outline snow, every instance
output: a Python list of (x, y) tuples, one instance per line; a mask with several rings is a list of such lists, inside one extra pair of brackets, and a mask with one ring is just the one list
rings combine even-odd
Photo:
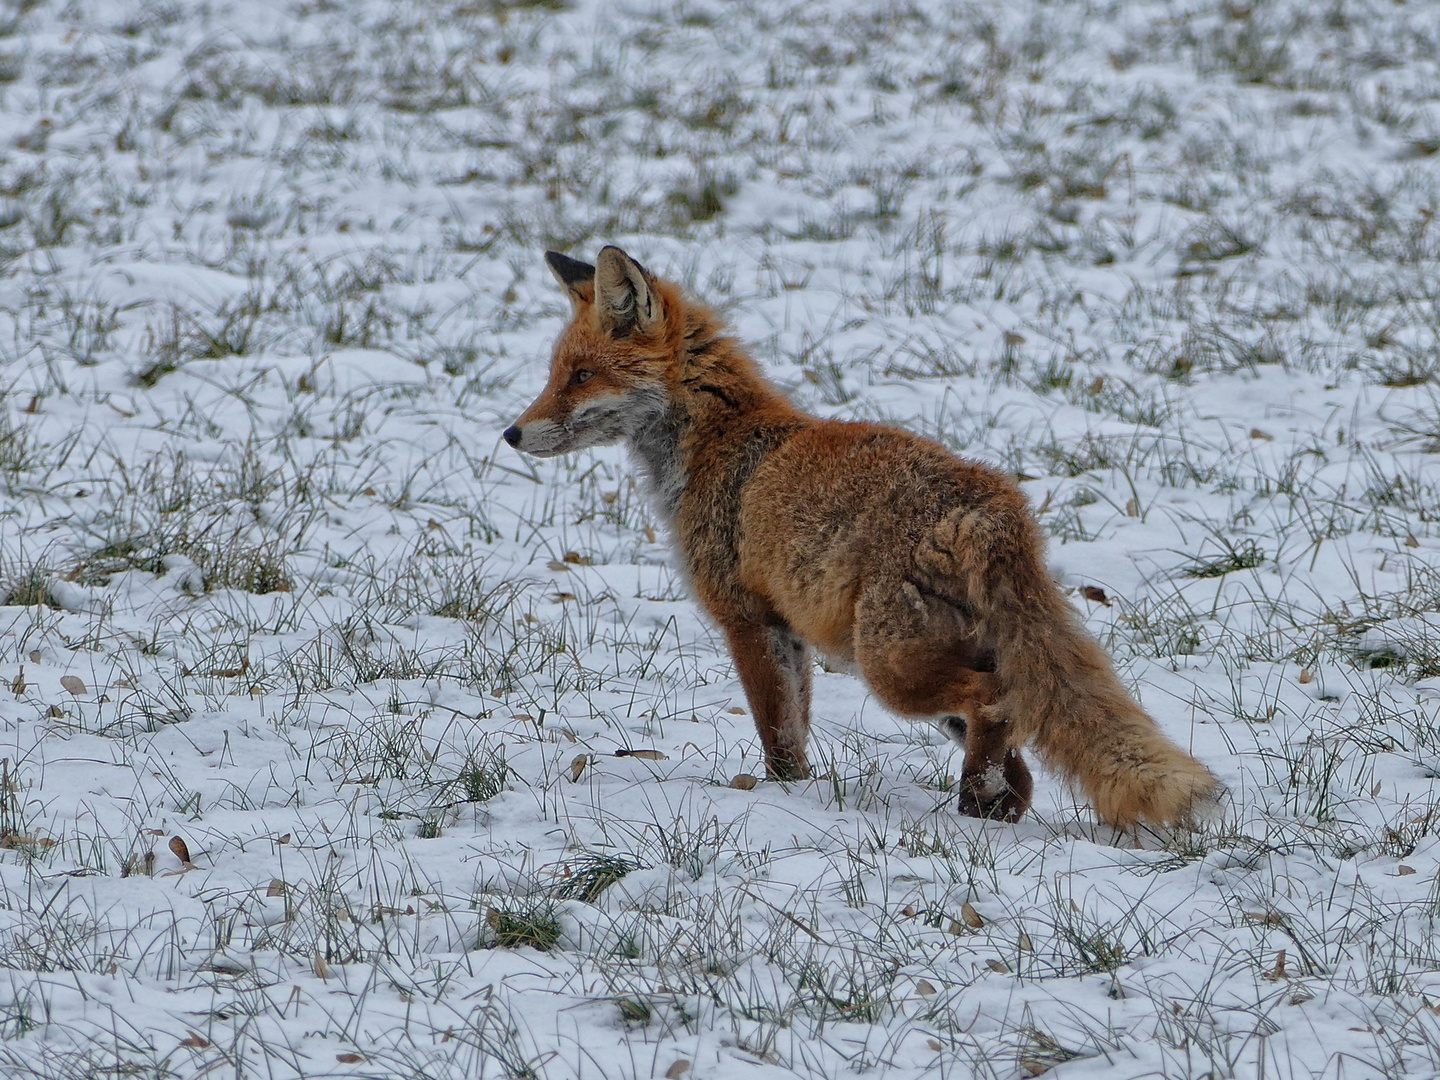
[[(1430, 6), (1384, 0), (956, 3), (884, 0), (301, 2), (38, 2), (0, 10), (0, 794), (0, 1066), (8, 1075), (565, 1077), (894, 1076), (1440, 1076), (1440, 657), (1439, 170), (1440, 38)], [(693, 604), (629, 462), (617, 448), (541, 463), (498, 439), (535, 393), (569, 305), (540, 260), (547, 247), (585, 258), (613, 242), (721, 308), (775, 379), (816, 413), (897, 422), (1016, 473), (1050, 535), (1054, 571), (1150, 713), (1231, 789), (1221, 817), (1195, 832), (1115, 834), (1040, 768), (1035, 809), (1017, 826), (974, 821), (953, 810), (957, 752), (939, 731), (890, 718), (849, 675), (816, 668), (812, 783), (731, 782), (764, 772), (746, 703), (720, 637)]]

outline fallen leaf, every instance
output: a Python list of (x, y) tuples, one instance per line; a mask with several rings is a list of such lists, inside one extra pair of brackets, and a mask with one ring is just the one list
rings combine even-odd
[(1418, 540), (1412, 535), (1407, 535), (1407, 536), (1404, 542), (1407, 547), (1415, 548), (1419, 546)]
[(61, 686), (68, 692), (75, 696), (80, 696), (87, 693), (87, 687), (83, 680), (76, 676), (72, 675), (65, 675), (60, 679)]
[(1398, 867), (1397, 876), (1408, 876), (1416, 874), (1417, 871), (1409, 865), (1402, 864)]
[(1097, 395), (1103, 390), (1105, 383), (1105, 377), (1102, 375), (1095, 377), (1091, 383), (1086, 388), (1087, 392), (1092, 395)]
[(901, 913), (904, 917), (913, 918), (916, 914), (916, 909), (911, 905), (907, 905), (902, 908)]
[(266, 897), (281, 897), (287, 894), (288, 888), (287, 884), (282, 879), (276, 878), (272, 878), (268, 886), (266, 892)]
[(615, 750), (615, 757), (630, 757), (651, 760), (668, 760), (668, 755), (653, 749), (623, 749)]
[(589, 755), (585, 754), (575, 756), (571, 763), (569, 772), (571, 783), (578, 782), (590, 761)]
[(317, 977), (324, 979), (329, 979), (330, 971), (328, 963), (322, 954), (318, 951), (313, 954), (312, 963), (312, 969)]
[(577, 594), (561, 591), (557, 591), (553, 596), (553, 601), (563, 603), (578, 600)]
[(170, 849), (182, 863), (188, 866), (191, 865), (191, 859), (187, 844), (179, 835), (171, 837), (168, 845)]
[(1028, 933), (1021, 931), (1018, 938), (1018, 948), (1022, 951), (1033, 951), (1033, 943)]
[[(42, 661), (42, 653), (38, 650), (32, 650), (28, 655), (31, 661), (38, 664)], [(1413, 540), (1413, 537), (1409, 538)]]
[(352, 1052), (336, 1053), (336, 1060), (342, 1063), (351, 1064), (358, 1063), (364, 1060), (363, 1056), (357, 1053)]
[(746, 715), (746, 709), (737, 706), (734, 706), (728, 709), (728, 713), (732, 715)]
[(1107, 607), (1111, 606), (1112, 602), (1103, 589), (1099, 587), (1090, 585), (1086, 585), (1081, 587), (1079, 591), (1084, 598), (1093, 602), (1099, 603)]
[(929, 1037), (926, 1041), (928, 1047), (933, 1051), (938, 1052), (943, 1049), (942, 1045), (939, 1041)]
[(179, 1041), (181, 1046), (196, 1048), (203, 1048), (210, 1045), (209, 1040), (195, 1032), (191, 1031), (187, 1031), (187, 1037)]
[(573, 551), (569, 551), (564, 554), (563, 561), (568, 564), (581, 565), (592, 565), (592, 560), (589, 556), (585, 556)]
[(568, 564), (562, 561), (552, 559), (547, 562), (547, 568), (552, 571), (568, 571), (570, 568)]
[(1023, 1071), (1029, 1076), (1033, 1077), (1042, 1075), (1052, 1067), (1049, 1064), (1035, 1059), (1024, 1059), (1020, 1064)]
[(1271, 970), (1263, 975), (1264, 978), (1271, 981), (1277, 981), (1287, 978), (1286, 965), (1286, 950), (1282, 949), (1278, 951), (1274, 965)]
[(1252, 428), (1249, 434), (1249, 438), (1266, 441), (1274, 441), (1274, 436), (1269, 434), (1258, 428)]
[(287, 832), (278, 838), (276, 842), (279, 845), (285, 845), (290, 843), (292, 834)]
[(1013, 331), (1006, 331), (1003, 335), (1004, 344), (1012, 347), (1020, 345), (1025, 343), (1027, 339), (1020, 333)]
[(1002, 961), (994, 958), (986, 960), (986, 964), (989, 969), (997, 973), (1010, 973), (1011, 969)]
[(62, 718), (65, 714), (63, 710), (60, 706), (51, 704), (49, 707), (46, 714), (50, 718)]
[(1308, 684), (1314, 680), (1314, 675), (1312, 669), (1306, 668), (1300, 672), (1298, 679), (1300, 684)]
[(973, 929), (978, 929), (984, 926), (984, 921), (982, 917), (969, 901), (967, 901), (962, 904), (961, 912), (964, 923)]
[(922, 978), (916, 982), (916, 989), (919, 994), (923, 996), (930, 996), (936, 994), (936, 987), (926, 979)]
[(960, 921), (952, 918), (949, 922), (948, 927), (948, 932), (954, 936), (961, 936), (965, 931), (965, 927)]
[(664, 1075), (668, 1080), (678, 1080), (689, 1072), (691, 1065), (690, 1061), (682, 1058), (673, 1062), (667, 1070)]
[(12, 682), (11, 689), (17, 697), (24, 692), (27, 684), (22, 667), (17, 675)]
[(732, 778), (729, 785), (730, 787), (738, 790), (747, 791), (752, 790), (756, 787), (758, 780), (753, 774), (741, 773)]

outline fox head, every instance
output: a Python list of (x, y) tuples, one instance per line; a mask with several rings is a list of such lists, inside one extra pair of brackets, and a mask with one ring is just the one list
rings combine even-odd
[(609, 245), (600, 251), (594, 266), (552, 251), (544, 254), (548, 266), (570, 295), (574, 317), (554, 345), (549, 380), (540, 395), (502, 435), (511, 446), (538, 457), (550, 457), (590, 447), (611, 444), (636, 434), (665, 412), (669, 398), (668, 377), (681, 340), (682, 302), (677, 288), (658, 280), (620, 249)]

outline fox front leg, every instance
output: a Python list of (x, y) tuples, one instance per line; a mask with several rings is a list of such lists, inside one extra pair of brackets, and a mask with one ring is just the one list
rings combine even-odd
[(771, 779), (786, 780), (804, 779), (810, 775), (805, 749), (809, 731), (811, 692), (811, 657), (809, 647), (786, 626), (751, 623), (727, 628), (727, 637), (735, 665), (748, 699), (766, 758), (767, 774)]

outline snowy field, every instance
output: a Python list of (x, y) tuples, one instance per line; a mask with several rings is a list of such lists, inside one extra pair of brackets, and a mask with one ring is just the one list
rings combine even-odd
[[(1435, 4), (1397, 0), (729, 0), (435, 0), (6, 0), (0, 7), (0, 878), (0, 1073), (20, 1077), (718, 1078), (1375, 1077), (1440, 1075), (1440, 34)], [(622, 452), (526, 461), (497, 438), (538, 389), (568, 305), (539, 257), (549, 247), (587, 259), (611, 241), (721, 307), (776, 380), (816, 413), (898, 422), (1017, 474), (1050, 535), (1053, 569), (1148, 709), (1232, 789), (1225, 820), (1198, 833), (1116, 835), (1042, 772), (1034, 812), (1016, 827), (958, 817), (950, 789), (961, 762), (936, 731), (889, 718), (851, 677), (817, 671), (814, 782), (770, 784), (724, 643), (690, 603)]]

